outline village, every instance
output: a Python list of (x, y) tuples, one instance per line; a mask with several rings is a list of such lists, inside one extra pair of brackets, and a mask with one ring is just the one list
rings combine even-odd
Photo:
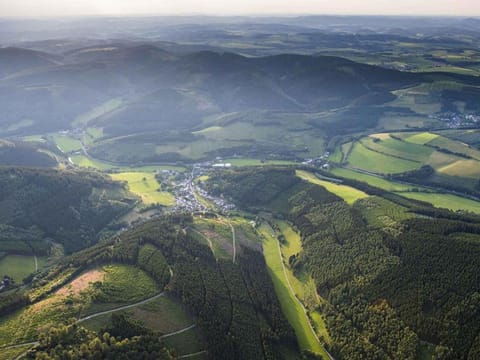
[(474, 114), (464, 114), (452, 112), (448, 112), (437, 115), (430, 115), (429, 117), (446, 123), (446, 126), (451, 129), (465, 128), (466, 127), (477, 126), (480, 122), (480, 115)]

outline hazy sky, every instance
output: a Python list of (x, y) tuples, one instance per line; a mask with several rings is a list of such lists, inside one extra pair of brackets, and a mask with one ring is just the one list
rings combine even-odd
[(223, 15), (246, 14), (387, 14), (418, 15), (457, 15), (480, 16), (480, 0), (240, 0), (234, 1), (230, 0), (0, 0), (0, 16), (47, 16), (70, 15), (126, 15), (149, 14), (210, 14)]

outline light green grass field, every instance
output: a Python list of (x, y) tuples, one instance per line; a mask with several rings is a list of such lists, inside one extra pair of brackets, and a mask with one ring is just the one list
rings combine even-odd
[(126, 166), (120, 166), (114, 165), (104, 162), (87, 157), (83, 155), (72, 155), (70, 158), (74, 164), (78, 166), (87, 168), (91, 168), (104, 171), (139, 172), (147, 172), (154, 173), (155, 171), (170, 170), (182, 172), (186, 171), (185, 167), (169, 165), (147, 166), (132, 167)]
[(414, 188), (419, 188), (419, 187), (398, 183), (384, 179), (379, 177), (358, 172), (353, 170), (342, 168), (335, 168), (330, 171), (334, 175), (346, 178), (360, 181), (365, 182), (372, 186), (377, 187), (384, 190), (391, 191), (399, 191), (397, 192), (406, 191), (410, 191)]
[(462, 153), (467, 155), (477, 160), (480, 160), (480, 151), (474, 148), (469, 146), (461, 141), (453, 140), (443, 136), (439, 136), (427, 144), (434, 146), (437, 146), (441, 148), (449, 150), (456, 153)]
[(390, 155), (393, 157), (398, 157), (412, 161), (425, 162), (434, 150), (428, 147), (421, 145), (398, 140), (389, 136), (385, 138), (375, 140), (371, 137), (362, 139), (361, 142), (368, 148), (386, 155)]
[[(317, 292), (314, 280), (312, 279), (310, 275), (303, 272), (301, 273), (294, 273), (288, 264), (290, 256), (299, 254), (302, 250), (302, 244), (300, 235), (285, 221), (278, 221), (276, 222), (287, 243), (281, 245), (281, 250), (289, 281), (297, 298), (301, 300), (307, 309), (314, 309), (318, 307), (322, 301)], [(327, 330), (325, 322), (321, 314), (317, 312), (310, 313), (310, 318), (318, 336), (322, 336), (326, 342), (330, 342), (330, 337)]]
[(463, 159), (439, 168), (436, 170), (440, 173), (445, 175), (463, 177), (467, 178), (480, 179), (480, 162), (476, 160), (470, 159)]
[(399, 173), (416, 169), (421, 165), (417, 162), (397, 158), (375, 152), (368, 149), (359, 142), (355, 143), (351, 152), (347, 160), (348, 164), (353, 167), (362, 169), (376, 173), (382, 173), (386, 174), (395, 173)]
[[(28, 256), (20, 255), (8, 255), (0, 260), (0, 276), (7, 275), (11, 276), (17, 284), (21, 283), (23, 279), (35, 271), (35, 263), (33, 255)], [(38, 265), (39, 269), (44, 266), (45, 262), (46, 261), (44, 257), (37, 257)]]
[(52, 137), (56, 145), (65, 153), (75, 152), (76, 151), (80, 151), (82, 148), (81, 144), (79, 140), (67, 135), (54, 134)]
[(158, 204), (165, 206), (171, 206), (175, 204), (175, 199), (173, 195), (167, 192), (159, 191), (160, 185), (155, 178), (154, 174), (145, 172), (123, 172), (116, 174), (111, 174), (112, 179), (119, 181), (126, 181), (128, 185), (129, 190), (140, 197), (145, 205)]
[(352, 204), (356, 201), (360, 199), (368, 197), (367, 194), (359, 190), (349, 186), (337, 184), (327, 181), (318, 179), (315, 175), (306, 171), (301, 170), (297, 170), (295, 174), (301, 178), (312, 183), (319, 185), (327, 189), (327, 190), (344, 199), (347, 203)]
[(32, 142), (39, 142), (44, 143), (46, 141), (44, 137), (44, 135), (32, 135), (23, 137), (22, 138), (23, 141)]
[(261, 233), (265, 239), (263, 245), (264, 254), (268, 270), (274, 284), (275, 291), (279, 299), (282, 310), (287, 319), (294, 329), (296, 335), (301, 349), (306, 349), (326, 357), (324, 349), (318, 341), (308, 323), (308, 320), (298, 300), (289, 288), (286, 276), (283, 270), (281, 254), (279, 251), (277, 238), (271, 236), (269, 227), (264, 224), (260, 228)]
[(409, 136), (404, 139), (406, 141), (415, 144), (423, 145), (437, 138), (440, 135), (430, 133), (428, 132), (421, 132), (423, 133), (418, 133)]
[(480, 202), (454, 195), (450, 194), (429, 193), (421, 192), (408, 192), (406, 193), (400, 193), (400, 195), (410, 198), (423, 201), (430, 203), (434, 206), (440, 208), (444, 208), (449, 209), (454, 211), (461, 210), (465, 210), (480, 214)]
[(282, 160), (269, 160), (261, 161), (260, 159), (238, 158), (230, 158), (232, 159), (226, 159), (221, 162), (233, 164), (231, 165), (233, 166), (241, 167), (248, 166), (254, 166), (275, 165), (291, 165), (298, 164), (292, 161)]

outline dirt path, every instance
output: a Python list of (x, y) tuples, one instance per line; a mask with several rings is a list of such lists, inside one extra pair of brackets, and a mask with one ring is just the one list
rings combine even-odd
[(235, 263), (236, 259), (236, 243), (235, 230), (233, 226), (229, 220), (228, 223), (231, 229), (232, 234), (233, 250), (233, 263)]
[[(133, 304), (123, 306), (113, 309), (106, 311), (100, 312), (78, 319), (75, 323), (80, 323), (87, 320), (100, 316), (108, 314), (115, 312), (124, 310), (142, 305), (157, 299), (164, 296), (164, 292), (163, 292), (154, 296)], [(177, 335), (196, 327), (196, 323), (182, 329), (169, 333), (163, 335), (158, 338), (161, 339)], [(39, 342), (29, 342), (5, 347), (2, 349), (9, 349), (22, 347), (31, 345), (29, 346), (33, 347), (39, 345)], [(185, 355), (181, 358), (193, 357), (206, 351), (202, 351), (197, 353)], [(18, 360), (22, 358), (26, 355), (28, 351), (26, 351), (18, 356), (15, 360)]]
[(178, 356), (178, 359), (184, 359), (196, 356), (203, 354), (207, 353), (206, 352), (206, 350), (202, 350), (204, 351), (195, 352), (197, 353), (188, 354), (180, 356)]
[[(301, 307), (305, 315), (307, 324), (309, 325), (310, 329), (318, 343), (320, 344), (325, 351), (327, 355), (328, 355), (330, 360), (335, 360), (331, 354), (327, 351), (320, 341), (320, 340), (317, 335), (316, 332), (311, 323), (307, 310), (303, 304), (298, 298), (290, 282), (283, 259), (283, 258), (279, 241), (277, 240), (275, 236), (274, 237), (277, 245), (278, 251), (282, 266), (283, 271), (289, 290), (295, 299)], [(274, 232), (273, 228), (271, 228), (270, 224), (268, 224), (270, 228)]]
[(156, 295), (136, 303), (132, 304), (126, 305), (109, 310), (97, 313), (81, 318), (76, 321), (76, 323), (80, 323), (87, 320), (100, 316), (108, 314), (119, 311), (125, 310), (130, 308), (135, 307), (148, 303), (161, 297), (164, 296), (164, 292), (161, 293)]
[(160, 336), (159, 339), (163, 339), (169, 337), (180, 334), (189, 330), (195, 327), (196, 327), (197, 324), (193, 324), (189, 326), (179, 330), (169, 333), (165, 334)]

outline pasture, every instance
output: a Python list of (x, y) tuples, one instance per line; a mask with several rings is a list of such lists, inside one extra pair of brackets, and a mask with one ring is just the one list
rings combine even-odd
[(60, 149), (61, 151), (65, 153), (69, 153), (79, 151), (83, 148), (82, 147), (81, 142), (77, 139), (71, 136), (60, 134), (55, 134), (51, 136), (53, 137), (52, 138), (55, 143)]
[(409, 135), (403, 139), (407, 142), (415, 144), (424, 145), (428, 143), (437, 138), (438, 138), (439, 135), (428, 132), (420, 132), (422, 133), (417, 133), (413, 135)]
[(275, 290), (280, 302), (281, 308), (287, 319), (294, 329), (296, 335), (301, 349), (311, 351), (318, 354), (326, 355), (324, 349), (318, 341), (308, 322), (307, 317), (299, 301), (295, 296), (289, 285), (285, 272), (279, 247), (278, 240), (271, 234), (271, 230), (268, 225), (262, 224), (260, 227), (260, 232), (264, 237), (263, 247), (264, 251), (264, 255), (269, 273), (274, 285)]
[(126, 182), (129, 190), (140, 197), (145, 205), (158, 204), (164, 206), (171, 206), (175, 204), (175, 199), (173, 195), (167, 192), (160, 191), (160, 185), (157, 181), (153, 173), (143, 172), (121, 172), (123, 173), (111, 174), (113, 180)]
[(419, 167), (421, 164), (414, 161), (397, 158), (367, 149), (361, 142), (356, 142), (353, 147), (347, 159), (348, 164), (353, 167), (380, 174), (387, 174), (400, 173), (413, 170)]
[(116, 165), (98, 160), (88, 157), (84, 155), (72, 155), (70, 158), (74, 165), (81, 167), (94, 169), (102, 171), (121, 172), (150, 172), (152, 173), (156, 171), (169, 170), (183, 172), (185, 171), (185, 168), (180, 166), (166, 165), (142, 166), (128, 166)]
[(464, 210), (480, 214), (480, 202), (470, 199), (465, 198), (451, 194), (446, 194), (426, 192), (409, 192), (405, 193), (401, 193), (399, 194), (405, 197), (422, 201), (427, 202), (438, 208), (444, 208), (456, 211), (460, 210)]
[(367, 183), (372, 186), (377, 187), (384, 190), (401, 192), (406, 191), (410, 191), (415, 188), (419, 188), (416, 186), (408, 185), (399, 183), (382, 178), (378, 176), (371, 175), (344, 168), (335, 168), (331, 170), (332, 174), (337, 176), (342, 177), (349, 179), (360, 181)]
[(302, 179), (307, 181), (321, 186), (338, 196), (344, 199), (348, 204), (352, 204), (356, 201), (360, 199), (368, 197), (366, 193), (352, 187), (331, 182), (319, 179), (313, 174), (306, 171), (298, 170), (297, 169), (296, 174)]
[[(11, 276), (15, 280), (16, 284), (21, 284), (23, 279), (34, 272), (36, 271), (35, 265), (35, 261), (34, 256), (30, 255), (29, 256), (21, 255), (7, 255), (0, 259), (0, 276), (6, 275)], [(38, 268), (40, 269), (44, 266), (46, 259), (45, 257), (37, 257)]]

